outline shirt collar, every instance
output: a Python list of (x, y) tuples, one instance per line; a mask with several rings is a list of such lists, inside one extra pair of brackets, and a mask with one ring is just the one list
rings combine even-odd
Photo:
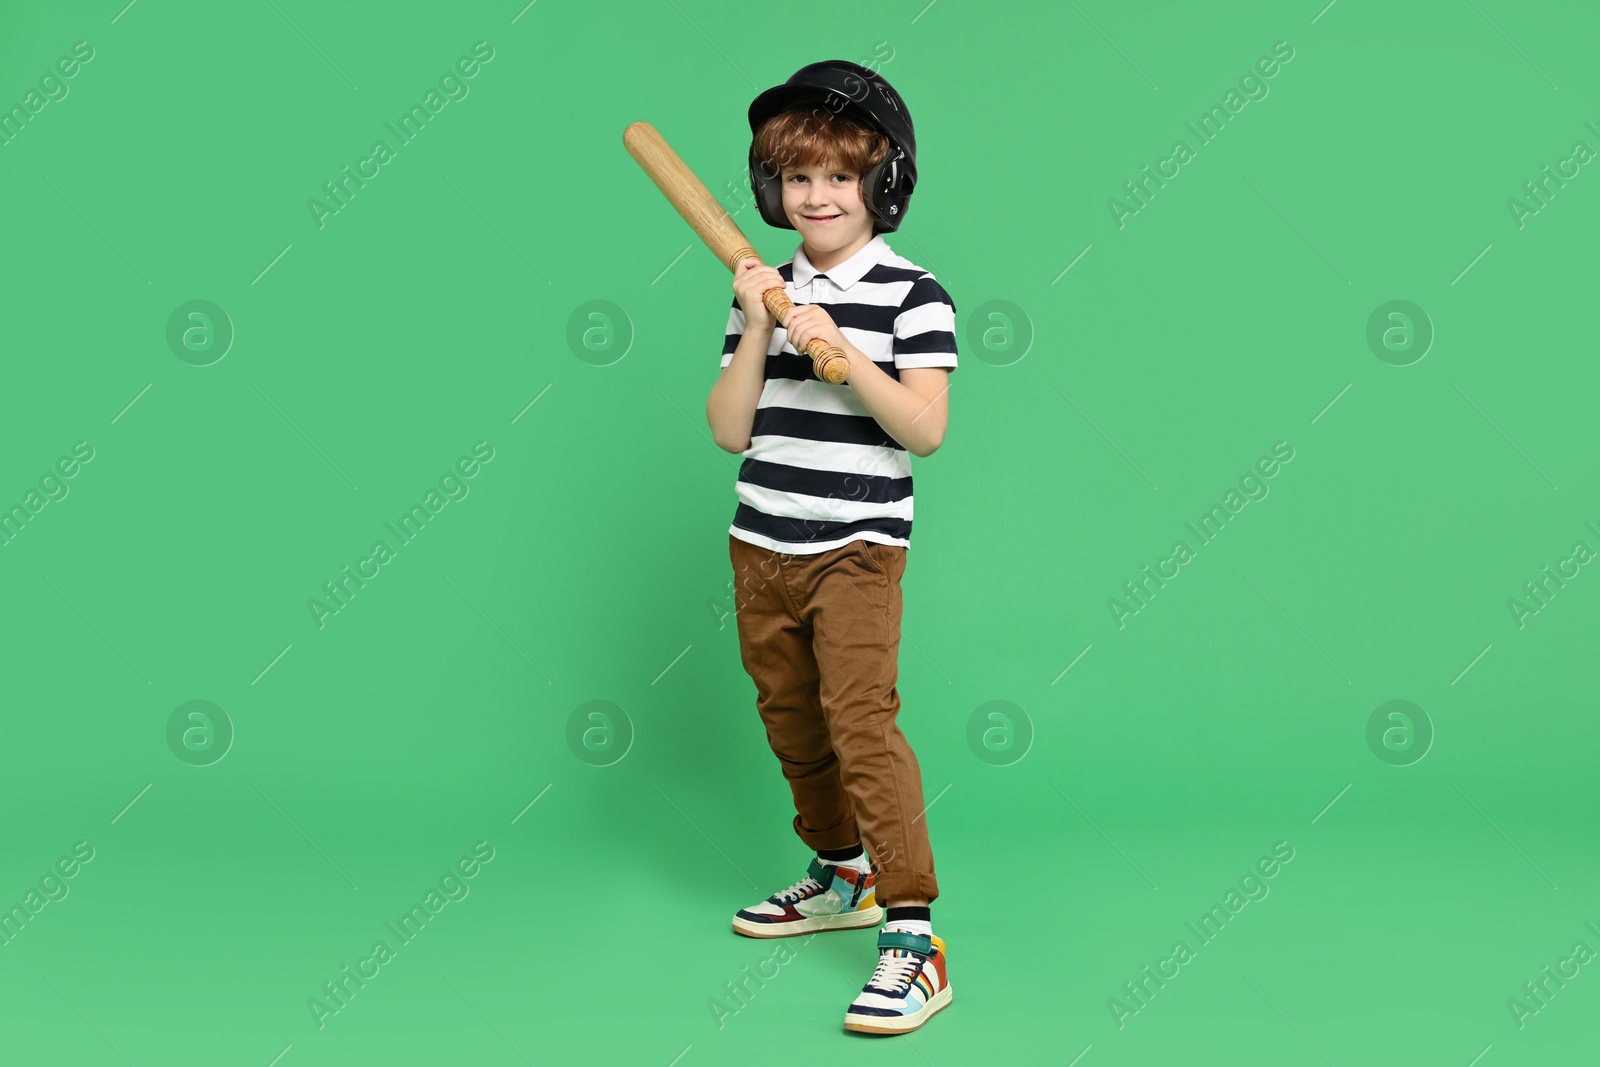
[(792, 280), (795, 287), (806, 285), (819, 273), (824, 274), (842, 289), (847, 289), (892, 251), (880, 232), (848, 259), (826, 271), (818, 271), (806, 255), (802, 244), (793, 257)]

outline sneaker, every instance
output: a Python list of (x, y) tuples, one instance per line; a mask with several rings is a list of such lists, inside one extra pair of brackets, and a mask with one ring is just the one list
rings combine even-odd
[(878, 945), (880, 958), (872, 977), (848, 1008), (844, 1022), (845, 1030), (881, 1034), (897, 1034), (915, 1030), (951, 1002), (953, 993), (947, 979), (945, 943), (939, 936), (886, 930), (879, 933)]
[(875, 874), (871, 871), (864, 872), (813, 858), (805, 878), (756, 905), (739, 910), (732, 920), (733, 931), (747, 936), (764, 938), (788, 936), (826, 930), (851, 929), (874, 926), (882, 921), (883, 911), (875, 899)]

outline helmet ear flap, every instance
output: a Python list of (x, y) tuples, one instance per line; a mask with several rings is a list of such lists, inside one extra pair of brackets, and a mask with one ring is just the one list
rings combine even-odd
[[(892, 230), (898, 226), (899, 207), (896, 195), (901, 185), (910, 176), (901, 170), (900, 162), (904, 155), (903, 149), (898, 149), (883, 161), (869, 168), (862, 177), (861, 184), (863, 199), (876, 217), (886, 224), (886, 228)], [(887, 204), (888, 215), (883, 213)]]
[[(882, 218), (878, 206), (883, 200), (882, 193), (888, 188), (892, 187), (899, 170), (893, 160), (886, 160), (868, 168), (861, 178), (860, 184), (863, 201), (876, 217)], [(884, 180), (887, 171), (887, 184)]]

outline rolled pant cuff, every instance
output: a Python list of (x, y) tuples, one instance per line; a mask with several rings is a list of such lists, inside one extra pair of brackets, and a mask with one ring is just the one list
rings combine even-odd
[(875, 892), (877, 902), (886, 908), (892, 900), (926, 898), (930, 905), (939, 895), (937, 880), (932, 873), (912, 872), (880, 872), (876, 875)]
[(814, 851), (845, 849), (861, 843), (858, 826), (853, 822), (822, 830), (812, 831), (804, 829), (801, 824), (801, 818), (797, 814), (793, 821), (795, 832), (805, 845)]

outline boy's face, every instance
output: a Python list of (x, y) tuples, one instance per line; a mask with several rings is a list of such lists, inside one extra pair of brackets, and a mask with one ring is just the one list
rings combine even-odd
[(788, 219), (800, 233), (808, 248), (823, 252), (848, 247), (871, 235), (873, 217), (861, 198), (859, 175), (838, 166), (783, 167), (781, 171), (783, 208)]

